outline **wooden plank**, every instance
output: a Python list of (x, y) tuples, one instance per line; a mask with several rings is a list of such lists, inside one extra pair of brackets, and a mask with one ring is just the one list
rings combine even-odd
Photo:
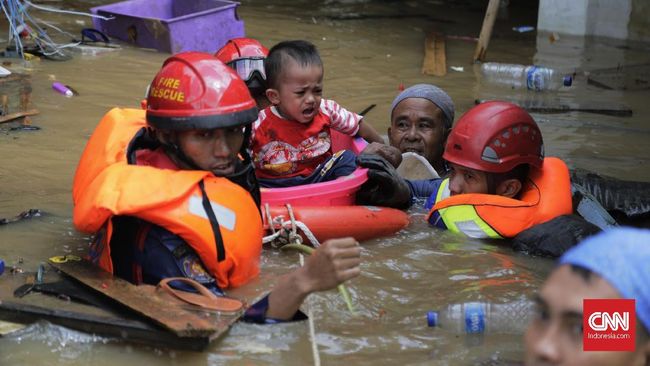
[[(34, 277), (33, 273), (23, 273), (7, 277), (0, 281), (0, 318), (11, 322), (28, 323), (43, 319), (62, 326), (86, 332), (154, 346), (196, 350), (202, 350), (225, 333), (234, 322), (238, 320), (243, 311), (232, 313), (209, 311), (180, 301), (167, 293), (149, 285), (136, 286), (117, 278), (85, 261), (70, 261), (51, 265), (62, 271), (45, 271), (44, 284), (68, 280), (76, 297), (96, 297), (96, 301), (89, 302), (99, 306), (93, 306), (32, 292), (21, 298), (13, 297), (13, 291), (25, 283), (27, 279)], [(259, 277), (244, 286), (229, 291), (227, 295), (236, 297), (244, 302), (246, 308), (266, 295), (277, 279), (278, 275), (269, 274)], [(180, 331), (176, 332), (170, 329), (170, 324), (179, 327)]]
[(491, 35), (498, 11), (498, 8), (500, 0), (490, 0), (488, 5), (486, 11), (482, 27), (479, 38), (475, 51), (473, 58), (473, 62), (484, 61)]
[(634, 115), (630, 107), (624, 104), (612, 102), (577, 102), (554, 99), (526, 100), (511, 98), (496, 98), (494, 99), (476, 99), (474, 104), (478, 104), (493, 100), (498, 100), (507, 101), (516, 104), (530, 112), (545, 113), (564, 113), (574, 111), (602, 114), (606, 115), (628, 117)]
[(0, 320), (0, 337), (5, 336), (12, 333), (25, 328), (27, 326), (23, 324)]
[(142, 316), (167, 329), (179, 337), (200, 337), (204, 336), (215, 337), (227, 330), (230, 324), (238, 319), (241, 313), (229, 314), (222, 314), (216, 322), (180, 306), (172, 297), (163, 291), (157, 291), (154, 286), (145, 285), (137, 286), (110, 274), (84, 260), (78, 261), (70, 260), (64, 263), (51, 263), (54, 267), (83, 284), (125, 306)]
[(210, 344), (212, 337), (179, 337), (163, 328), (139, 319), (136, 315), (120, 306), (110, 306), (104, 296), (90, 290), (83, 285), (54, 271), (46, 271), (44, 277), (44, 283), (56, 282), (68, 280), (76, 295), (83, 294), (97, 297), (97, 302), (104, 303), (102, 307), (91, 306), (67, 300), (64, 295), (60, 298), (35, 292), (31, 292), (23, 297), (19, 298), (13, 296), (14, 290), (24, 284), (30, 278), (34, 277), (34, 273), (25, 273), (3, 276), (0, 282), (0, 319), (14, 323), (29, 324), (36, 321), (45, 320), (58, 325), (92, 334), (158, 347), (165, 347), (188, 350), (202, 350)]
[(438, 76), (445, 76), (447, 72), (445, 48), (445, 39), (443, 35), (434, 32), (430, 32), (425, 39), (424, 58), (422, 68), (422, 73), (424, 74)]
[(119, 316), (103, 316), (90, 313), (71, 311), (58, 308), (50, 308), (10, 301), (3, 301), (0, 305), (0, 317), (22, 322), (29, 323), (44, 319), (55, 324), (87, 333), (94, 334), (157, 347), (168, 347), (172, 348), (199, 351), (205, 349), (213, 339), (207, 336), (187, 337), (179, 337), (168, 331), (138, 320), (123, 318)]
[(24, 117), (31, 116), (38, 114), (40, 112), (36, 109), (32, 109), (30, 110), (12, 113), (6, 115), (0, 116), (0, 123), (3, 123), (10, 122), (16, 119)]
[(641, 90), (650, 89), (650, 64), (644, 64), (640, 65), (630, 65), (614, 68), (591, 71), (588, 78), (588, 83), (594, 85), (607, 89), (620, 90)]
[(0, 85), (7, 83), (12, 83), (18, 81), (27, 83), (31, 82), (31, 76), (30, 74), (18, 73), (12, 73), (12, 74), (5, 77), (0, 78)]

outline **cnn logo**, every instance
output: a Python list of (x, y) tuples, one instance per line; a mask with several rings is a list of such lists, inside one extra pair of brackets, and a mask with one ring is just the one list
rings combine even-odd
[(615, 312), (611, 314), (607, 312), (593, 312), (588, 318), (588, 324), (590, 328), (596, 331), (605, 331), (607, 330), (618, 331), (620, 326), (621, 330), (628, 331), (629, 329), (629, 319), (630, 315), (629, 312), (622, 312), (624, 313)]
[(636, 326), (635, 299), (585, 299), (583, 302), (583, 326), (584, 330), (583, 339), (583, 349), (586, 351), (633, 351), (635, 346), (635, 329)]

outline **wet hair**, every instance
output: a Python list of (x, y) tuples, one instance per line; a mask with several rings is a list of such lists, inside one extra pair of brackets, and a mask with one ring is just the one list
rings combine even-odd
[[(488, 194), (496, 194), (496, 188), (503, 182), (510, 179), (515, 179), (519, 180), (523, 188), (528, 179), (530, 168), (529, 164), (520, 164), (513, 169), (507, 172), (503, 173), (487, 173), (486, 176), (487, 182)], [(519, 197), (522, 191), (520, 191), (515, 198)]]
[(284, 41), (277, 44), (271, 48), (267, 57), (264, 62), (265, 71), (269, 88), (277, 89), (283, 68), (287, 66), (287, 62), (289, 57), (302, 66), (318, 66), (322, 68), (323, 64), (315, 45), (310, 42), (303, 40), (294, 40), (290, 41)]

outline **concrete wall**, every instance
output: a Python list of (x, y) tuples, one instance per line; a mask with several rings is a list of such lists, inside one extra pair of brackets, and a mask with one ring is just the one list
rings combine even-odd
[(628, 29), (629, 34), (628, 35), (629, 39), (650, 41), (650, 1), (646, 0), (633, 0), (631, 14)]
[(538, 30), (584, 36), (589, 35), (632, 40), (650, 41), (650, 1), (646, 0), (540, 0), (538, 18)]
[(628, 26), (631, 9), (631, 0), (589, 0), (589, 5), (587, 11), (587, 30), (586, 34), (591, 35), (608, 37), (620, 39), (627, 39), (628, 35)]
[(590, 0), (539, 0), (538, 26), (538, 30), (577, 35), (584, 35), (587, 31), (587, 17)]

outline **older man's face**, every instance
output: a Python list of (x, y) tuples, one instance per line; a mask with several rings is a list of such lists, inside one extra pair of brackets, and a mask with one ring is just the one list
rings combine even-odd
[[(575, 365), (596, 366), (603, 365), (612, 366), (616, 365), (643, 366), (647, 364), (648, 341), (638, 346), (634, 352), (592, 351), (583, 351), (583, 299), (616, 299), (621, 297), (617, 291), (605, 280), (593, 272), (588, 280), (575, 271), (568, 265), (563, 265), (554, 270), (542, 287), (537, 297), (538, 310), (525, 335), (526, 358), (524, 363), (528, 366), (535, 365)], [(638, 321), (636, 326), (641, 326)]]
[(445, 127), (443, 111), (429, 100), (422, 98), (407, 98), (400, 102), (393, 111), (391, 117), (391, 126), (388, 130), (388, 134), (390, 145), (398, 148), (402, 153), (407, 152), (414, 152), (425, 157), (437, 170), (442, 164), (442, 156), (444, 149), (446, 140), (449, 130)]

